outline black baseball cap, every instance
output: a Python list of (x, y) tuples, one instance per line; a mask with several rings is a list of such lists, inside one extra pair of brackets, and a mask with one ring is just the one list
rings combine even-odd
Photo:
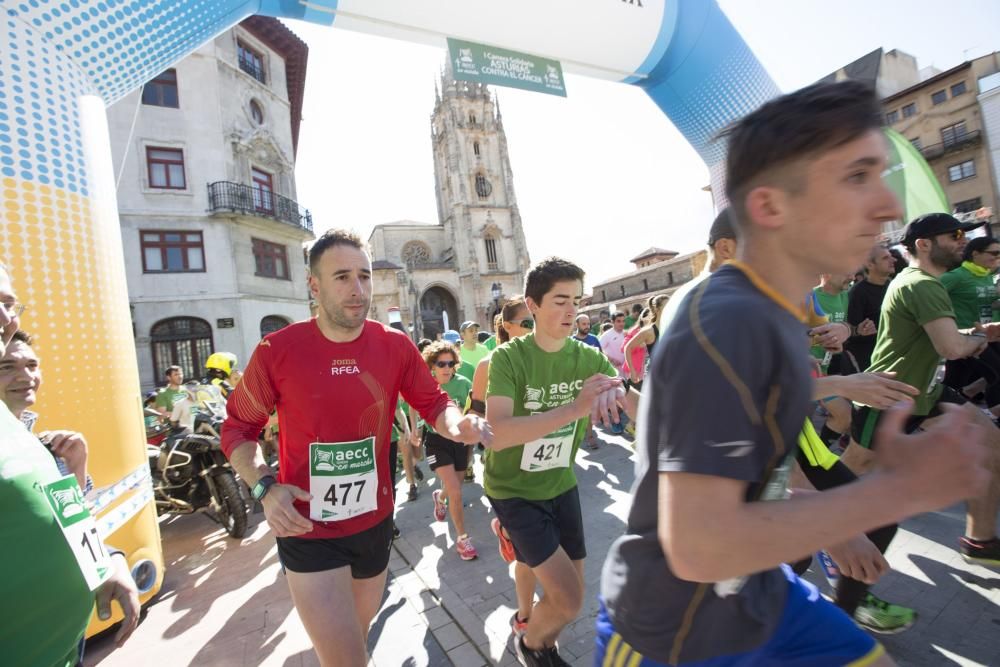
[(960, 230), (967, 232), (983, 226), (986, 221), (975, 223), (963, 223), (950, 214), (939, 212), (922, 215), (916, 218), (906, 225), (902, 239), (903, 245), (912, 245), (917, 239), (928, 239), (938, 235)]
[(711, 248), (719, 239), (737, 239), (730, 213), (729, 206), (718, 214), (711, 226), (708, 240), (708, 244)]

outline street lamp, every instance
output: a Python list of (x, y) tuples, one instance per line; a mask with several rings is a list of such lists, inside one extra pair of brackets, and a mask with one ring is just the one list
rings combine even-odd
[(491, 287), (491, 294), (493, 298), (494, 306), (493, 312), (490, 320), (490, 324), (493, 324), (496, 316), (500, 309), (499, 302), (502, 296), (502, 287), (500, 283), (494, 282)]

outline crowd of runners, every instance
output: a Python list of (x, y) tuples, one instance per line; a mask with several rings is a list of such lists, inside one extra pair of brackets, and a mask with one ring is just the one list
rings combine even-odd
[[(996, 523), (999, 495), (1000, 433), (992, 418), (1000, 409), (1000, 324), (992, 324), (1000, 244), (944, 212), (909, 220), (901, 240), (908, 266), (878, 242), (885, 223), (902, 218), (899, 202), (881, 179), (887, 160), (877, 100), (868, 86), (847, 82), (816, 85), (771, 101), (728, 130), (727, 207), (711, 225), (707, 270), (669, 297), (658, 296), (633, 317), (626, 335), (624, 313), (616, 313), (599, 339), (578, 311), (586, 276), (568, 259), (551, 257), (530, 268), (521, 295), (503, 304), (492, 341), (483, 346), (476, 322), (464, 322), (458, 335), (414, 345), (402, 332), (366, 319), (371, 296), (371, 261), (359, 237), (344, 231), (328, 231), (310, 248), (310, 287), (319, 307), (318, 318), (288, 327), (262, 340), (230, 400), (222, 446), (265, 509), (299, 614), (323, 665), (364, 665), (367, 630), (382, 598), (393, 528), (397, 449), (404, 464), (409, 502), (417, 501), (416, 460), (423, 456), (439, 482), (431, 495), (435, 521), (451, 521), (456, 555), (466, 561), (481, 557), (468, 536), (461, 495), (478, 445), (499, 556), (511, 564), (518, 604), (511, 626), (518, 661), (529, 666), (568, 665), (558, 650), (559, 634), (578, 615), (587, 596), (600, 596), (595, 665), (892, 665), (872, 633), (902, 632), (920, 612), (877, 598), (867, 588), (889, 569), (884, 555), (901, 519), (965, 500), (969, 519), (955, 544), (966, 561), (1000, 567)], [(599, 590), (586, 590), (582, 573), (588, 550), (573, 459), (583, 442), (596, 443), (594, 425), (619, 429), (633, 423), (637, 464), (627, 525), (606, 556)], [(255, 438), (274, 408), (281, 426), (279, 475), (262, 458)], [(835, 585), (831, 602), (799, 577), (816, 556)]]
[[(523, 294), (505, 302), (484, 345), (477, 322), (463, 322), (457, 336), (414, 344), (405, 333), (367, 318), (372, 296), (372, 261), (359, 237), (342, 229), (325, 232), (309, 249), (310, 286), (319, 314), (263, 338), (229, 399), (221, 447), (263, 508), (295, 606), (322, 665), (365, 665), (368, 628), (383, 599), (397, 502), (430, 502), (436, 522), (448, 522), (459, 562), (498, 557), (512, 564), (518, 607), (511, 621), (514, 650), (523, 666), (565, 665), (558, 639), (591, 596), (599, 597), (595, 665), (893, 665), (873, 635), (910, 628), (919, 612), (876, 597), (867, 589), (890, 568), (884, 556), (900, 520), (965, 500), (968, 521), (955, 546), (968, 562), (1000, 568), (997, 516), (1000, 495), (1000, 322), (995, 323), (1000, 242), (942, 211), (908, 221), (901, 239), (904, 262), (879, 241), (885, 223), (902, 219), (900, 204), (882, 179), (887, 153), (876, 95), (860, 82), (815, 85), (770, 101), (727, 130), (727, 207), (710, 226), (707, 270), (672, 294), (654, 297), (640, 312), (616, 315), (600, 338), (579, 310), (586, 275), (566, 258), (546, 258), (526, 272)], [(588, 546), (573, 462), (581, 445), (596, 446), (595, 425), (618, 432), (630, 424), (636, 460), (628, 523), (605, 557), (599, 590), (587, 590), (582, 573)], [(482, 483), (498, 552), (471, 544), (463, 511), (463, 484)], [(0, 272), (2, 341), (10, 344), (19, 311), (5, 273)], [(799, 577), (816, 557), (835, 585), (830, 602)], [(277, 471), (263, 454), (258, 437), (277, 411)], [(421, 458), (436, 478), (430, 498), (420, 498)], [(405, 478), (396, 497), (397, 457)], [(472, 473), (478, 450), (483, 479)]]

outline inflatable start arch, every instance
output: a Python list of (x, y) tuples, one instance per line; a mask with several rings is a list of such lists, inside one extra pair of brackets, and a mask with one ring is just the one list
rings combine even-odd
[[(47, 381), (40, 410), (40, 428), (71, 428), (85, 433), (91, 445), (91, 472), (102, 492), (97, 519), (107, 541), (126, 551), (131, 565), (146, 567), (146, 600), (160, 588), (164, 566), (146, 464), (144, 432), (105, 108), (221, 32), (253, 13), (303, 20), (443, 46), (448, 36), (560, 60), (566, 71), (641, 86), (706, 161), (719, 194), (725, 147), (711, 141), (717, 131), (779, 92), (714, 0), (504, 0), (107, 0), (0, 0), (0, 185), (3, 193), (0, 250), (20, 299), (30, 307), (23, 317), (24, 328), (38, 336)], [(91, 633), (109, 625), (94, 621)]]

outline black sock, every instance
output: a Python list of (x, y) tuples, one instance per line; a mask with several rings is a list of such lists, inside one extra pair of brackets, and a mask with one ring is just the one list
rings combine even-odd
[(821, 440), (829, 446), (836, 445), (839, 441), (842, 435), (842, 434), (829, 428), (827, 424), (824, 424), (821, 430), (820, 435)]
[[(835, 604), (852, 617), (858, 606), (868, 593), (869, 587), (867, 583), (840, 575), (836, 590)], [(884, 554), (897, 531), (897, 524), (891, 524), (866, 533), (871, 542)]]

